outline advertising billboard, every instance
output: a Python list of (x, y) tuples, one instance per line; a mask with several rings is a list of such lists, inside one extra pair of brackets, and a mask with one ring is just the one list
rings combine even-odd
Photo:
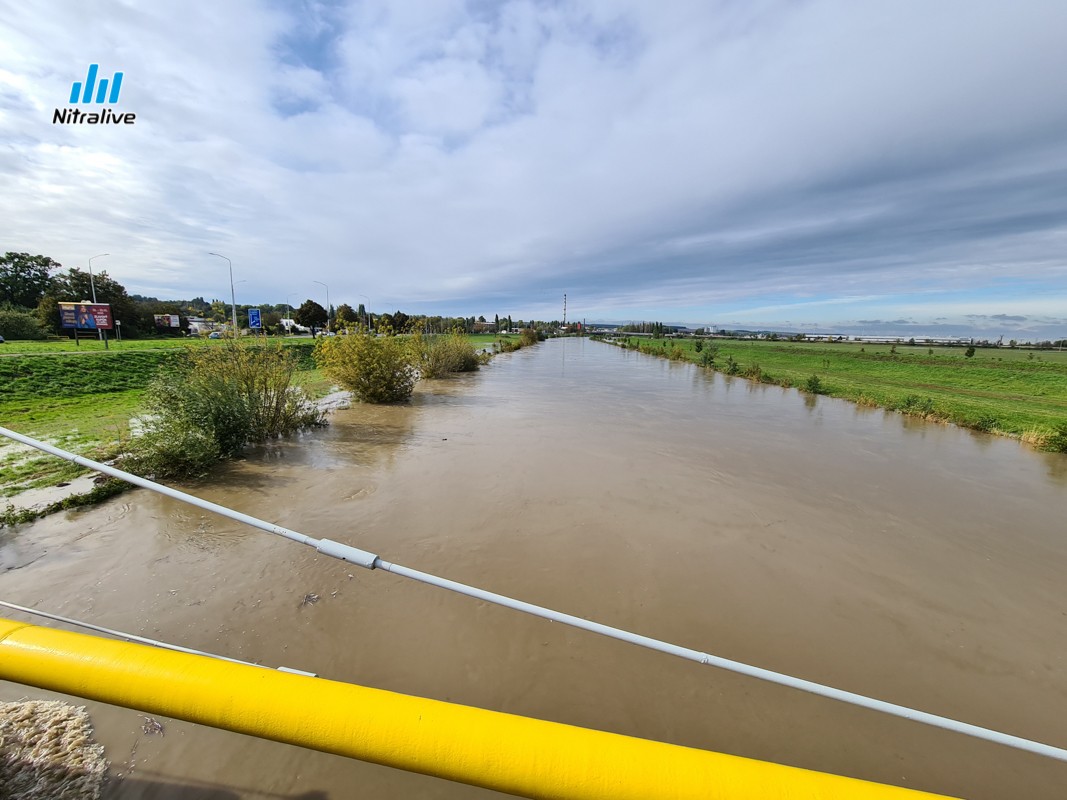
[(180, 317), (176, 314), (154, 314), (155, 327), (160, 328), (176, 328), (180, 327)]
[(61, 322), (62, 327), (69, 328), (95, 330), (101, 329), (110, 330), (113, 326), (110, 304), (79, 303), (59, 302)]

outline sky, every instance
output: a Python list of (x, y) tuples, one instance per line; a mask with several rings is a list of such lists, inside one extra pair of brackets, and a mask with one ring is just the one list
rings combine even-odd
[[(1063, 0), (871, 0), (576, 0), (572, 2), (228, 0), (224, 2), (76, 0), (42, 3), (0, 0), (0, 250), (49, 255), (67, 267), (87, 268), (88, 258), (135, 294), (171, 298), (230, 299), (229, 257), (238, 303), (324, 302), (365, 304), (373, 311), (561, 319), (564, 293), (571, 321), (654, 320), (721, 327), (915, 336), (964, 335), (1040, 340), (1067, 336), (1067, 8)], [(70, 104), (70, 91), (95, 62), (102, 77), (124, 73), (120, 99), (112, 105)], [(55, 109), (102, 110), (136, 114), (134, 125), (54, 124)]]

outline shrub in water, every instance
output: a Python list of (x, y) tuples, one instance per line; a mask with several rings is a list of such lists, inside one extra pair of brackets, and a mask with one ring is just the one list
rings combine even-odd
[(412, 339), (411, 345), (421, 377), (429, 379), (442, 377), (451, 373), (477, 370), (481, 362), (473, 345), (465, 335), (457, 331), (447, 335), (425, 336), (418, 334)]
[(189, 350), (176, 368), (158, 376), (146, 390), (145, 434), (135, 441), (131, 452), (122, 458), (124, 466), (132, 472), (165, 478), (203, 474), (217, 459), (236, 456), (247, 444), (294, 432), (300, 428), (324, 424), (324, 416), (303, 391), (291, 385), (296, 360), (278, 344), (227, 342), (219, 346)]
[(1045, 438), (1041, 448), (1046, 451), (1067, 453), (1067, 423), (1061, 423), (1056, 426), (1051, 434)]
[(407, 340), (389, 335), (377, 337), (368, 333), (360, 333), (321, 339), (315, 349), (315, 359), (327, 376), (352, 392), (360, 401), (375, 403), (399, 402), (409, 398), (419, 377), (412, 346)]
[(520, 337), (521, 345), (524, 346), (530, 346), (536, 344), (540, 341), (544, 340), (544, 334), (537, 330), (532, 328), (526, 328), (521, 331)]
[(818, 394), (822, 392), (824, 388), (819, 377), (814, 374), (808, 378), (805, 383), (805, 390), (812, 394)]

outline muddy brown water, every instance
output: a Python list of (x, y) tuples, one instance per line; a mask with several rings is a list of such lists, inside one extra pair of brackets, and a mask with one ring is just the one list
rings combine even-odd
[[(206, 498), (307, 533), (355, 544), (392, 561), (708, 652), (1045, 742), (1067, 747), (1067, 456), (1038, 454), (1014, 442), (714, 374), (573, 338), (498, 357), (479, 373), (421, 385), (410, 405), (340, 410), (327, 429), (259, 449), (191, 489)], [(378, 572), (368, 572), (140, 489), (87, 511), (56, 516), (4, 533), (0, 598), (239, 659), (303, 668), (333, 679), (976, 799), (1067, 797), (1067, 764), (854, 708), (524, 616)], [(138, 713), (89, 702), (98, 737), (112, 762), (108, 798), (468, 798), (498, 796), (491, 792), (165, 719), (163, 735), (145, 733)], [(0, 700), (49, 695), (14, 684), (0, 684)]]

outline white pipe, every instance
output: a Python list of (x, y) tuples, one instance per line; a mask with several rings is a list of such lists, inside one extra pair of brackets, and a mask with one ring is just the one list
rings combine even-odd
[(857, 694), (676, 645), (514, 599), (382, 560), (373, 553), (327, 539), (319, 540), (232, 510), (66, 451), (0, 427), (0, 434), (27, 445), (195, 506), (316, 548), (318, 552), (373, 570), (377, 568), (424, 583), (643, 647), (872, 710), (903, 718), (1067, 762), (1067, 749), (1060, 748)]

